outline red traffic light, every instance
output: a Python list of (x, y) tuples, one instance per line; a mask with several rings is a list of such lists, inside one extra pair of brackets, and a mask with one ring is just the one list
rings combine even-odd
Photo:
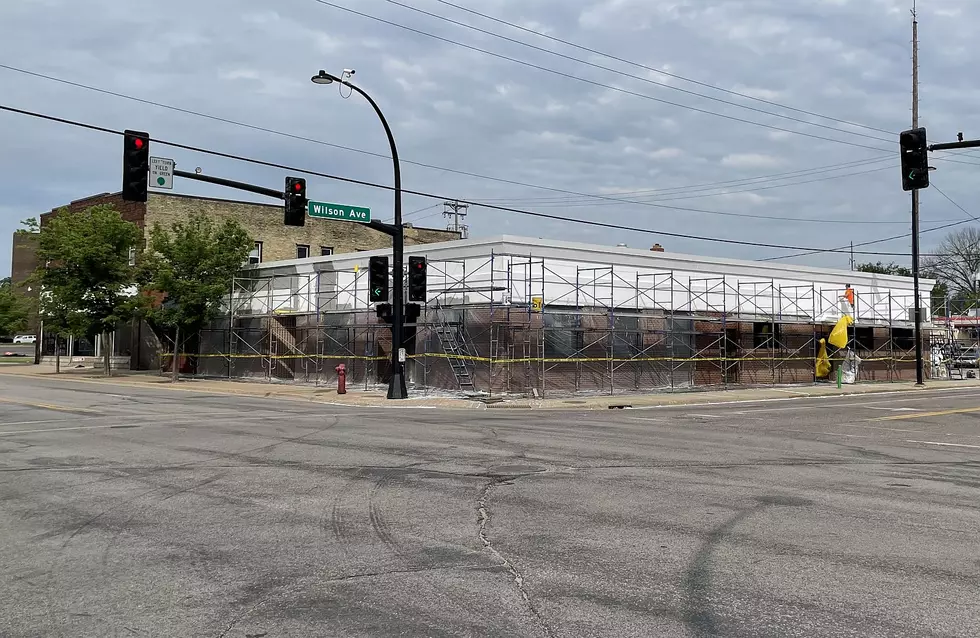
[(140, 138), (135, 138), (134, 140), (134, 144), (137, 149), (141, 149), (144, 145), (144, 141)]
[(301, 191), (302, 189), (302, 184), (298, 182), (297, 181), (294, 185), (294, 190), (297, 191)]

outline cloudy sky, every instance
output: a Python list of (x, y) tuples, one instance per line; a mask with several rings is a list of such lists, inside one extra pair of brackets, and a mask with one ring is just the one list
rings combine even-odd
[[(896, 134), (910, 123), (910, 0), (451, 0), (171, 0), (151, 3), (114, 0), (24, 0), (0, 3), (0, 66), (0, 84), (0, 104), (117, 129), (145, 130), (162, 139), (389, 185), (392, 169), (383, 130), (367, 103), (308, 80), (318, 70), (356, 69), (355, 81), (377, 99), (392, 124), (402, 158), (404, 187), (448, 198), (466, 198), (573, 219), (588, 219), (654, 231), (795, 246), (835, 247), (908, 233), (909, 196), (901, 191)], [(121, 139), (0, 111), (0, 237), (9, 237), (21, 220), (86, 195), (120, 189)], [(974, 40), (980, 5), (976, 0), (919, 0), (921, 119), (933, 142), (980, 136), (980, 91), (975, 82), (980, 55)], [(751, 259), (791, 255), (795, 252), (596, 227), (474, 207), (468, 216), (472, 236), (510, 234), (645, 247), (659, 241), (670, 251)], [(935, 155), (932, 180), (964, 213), (934, 188), (922, 193), (923, 230), (980, 215), (975, 192), (980, 152)], [(180, 168), (279, 187), (284, 171), (155, 145), (152, 155), (175, 158)], [(391, 215), (391, 193), (311, 176), (310, 198), (371, 207), (377, 217)], [(406, 195), (406, 222), (442, 227), (441, 201)], [(820, 253), (787, 261), (847, 268), (848, 255)], [(237, 198), (239, 193), (177, 180), (177, 192)], [(865, 251), (908, 252), (908, 237), (866, 247)], [(9, 273), (10, 240), (0, 241), (0, 277)], [(909, 261), (900, 257), (858, 255), (858, 260)], [(923, 235), (925, 250), (947, 231)]]

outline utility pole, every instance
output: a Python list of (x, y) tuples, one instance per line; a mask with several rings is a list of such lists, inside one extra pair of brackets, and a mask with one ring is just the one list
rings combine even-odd
[(849, 261), (850, 265), (850, 271), (854, 271), (856, 266), (855, 261), (853, 247), (854, 249), (853, 240), (850, 243), (850, 257)]
[[(912, 192), (911, 220), (912, 230), (912, 261), (914, 300), (914, 327), (916, 370), (916, 385), (920, 386), (924, 384), (923, 363), (921, 302), (920, 298), (919, 277), (919, 190), (915, 188)], [(915, 0), (913, 0), (912, 19), (912, 128), (916, 130), (919, 126), (918, 99), (918, 52), (917, 19)]]
[(448, 230), (460, 233), (460, 238), (465, 240), (468, 236), (468, 226), (461, 223), (461, 218), (465, 218), (469, 205), (458, 201), (444, 201), (444, 209), (443, 216), (451, 218), (446, 230)]

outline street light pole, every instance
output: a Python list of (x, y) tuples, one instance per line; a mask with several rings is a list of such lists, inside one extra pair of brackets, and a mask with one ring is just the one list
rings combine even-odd
[(407, 399), (407, 392), (404, 371), (404, 362), (400, 360), (400, 352), (402, 348), (402, 337), (404, 306), (404, 286), (403, 282), (404, 270), (403, 258), (404, 242), (404, 229), (402, 223), (402, 195), (400, 165), (395, 141), (388, 122), (376, 102), (364, 91), (347, 80), (331, 75), (320, 69), (319, 74), (310, 78), (314, 83), (321, 84), (340, 83), (358, 93), (368, 101), (375, 111), (382, 123), (387, 136), (393, 161), (394, 181), (394, 228), (395, 232), (391, 233), (393, 249), (392, 280), (392, 314), (393, 312), (391, 331), (392, 340), (391, 363), (391, 373), (387, 395), (388, 399)]

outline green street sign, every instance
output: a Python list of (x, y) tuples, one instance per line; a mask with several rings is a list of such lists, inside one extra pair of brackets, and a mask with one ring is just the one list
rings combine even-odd
[(369, 208), (360, 207), (338, 204), (313, 201), (308, 201), (308, 215), (312, 218), (320, 218), (343, 221), (349, 221), (363, 223), (367, 223), (371, 221), (371, 216)]

